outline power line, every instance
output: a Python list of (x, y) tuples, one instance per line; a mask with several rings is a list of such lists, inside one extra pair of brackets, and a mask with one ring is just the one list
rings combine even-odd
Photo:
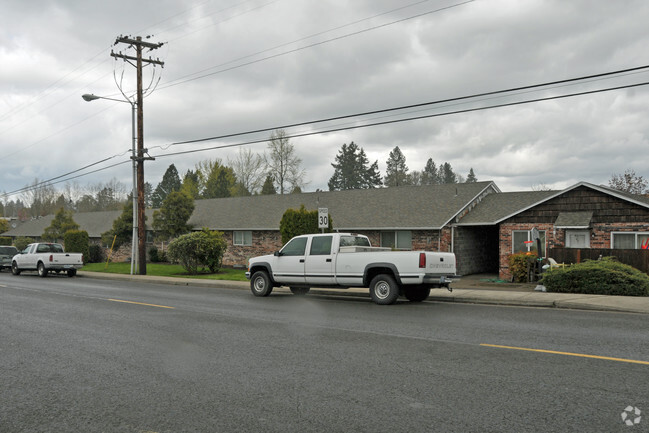
[[(649, 65), (645, 65), (626, 69), (543, 83), (452, 98), (377, 110), (311, 121), (279, 126), (199, 139), (171, 143), (166, 146), (212, 141), (257, 133), (310, 125), (331, 121), (402, 110), (439, 104), (453, 102), (526, 90), (595, 79), (639, 71), (648, 69)], [(425, 119), (487, 110), (552, 100), (560, 99), (638, 87), (649, 85), (649, 81), (632, 84), (532, 99), (445, 112), (378, 122), (366, 124), (332, 128), (324, 130), (288, 135), (287, 138), (298, 138), (348, 130), (365, 128)], [(262, 139), (222, 145), (205, 148), (154, 155), (157, 158), (161, 158), (180, 155), (267, 142), (267, 138)], [(48, 180), (43, 181), (36, 185), (29, 186), (18, 190), (3, 194), (4, 197), (10, 196), (49, 184), (54, 181), (115, 158), (121, 155), (115, 155), (110, 157)], [(66, 179), (54, 183), (58, 183), (101, 171), (126, 163), (126, 161)], [(160, 148), (164, 146), (154, 146)]]
[[(631, 88), (649, 85), (649, 81), (640, 83), (626, 85), (594, 90), (554, 96), (500, 104), (432, 114), (378, 122), (367, 124), (335, 128), (319, 131), (288, 135), (284, 138), (298, 138), (335, 132), (392, 124), (438, 117), (481, 111), (498, 108), (508, 107), (526, 104), (586, 95)], [(236, 147), (253, 144), (267, 142), (268, 138), (255, 140), (239, 143), (223, 145), (206, 148), (155, 155), (156, 159), (171, 156), (175, 156), (225, 148)]]
[[(222, 69), (192, 78), (181, 77), (159, 87), (165, 89), (225, 72), (283, 56), (317, 46), (354, 36), (374, 30), (431, 14), (461, 6), (476, 1), (474, 0), (468, 0), (452, 5), (429, 11), (418, 14), (387, 23), (361, 30), (307, 45), (290, 50), (247, 62), (234, 66)], [(231, 63), (231, 62), (223, 63), (223, 65)], [(185, 77), (187, 77), (196, 74), (191, 74)]]
[(473, 99), (496, 95), (554, 86), (564, 84), (590, 80), (624, 74), (649, 69), (649, 65), (644, 65), (636, 67), (596, 74), (567, 79), (505, 89), (439, 100), (425, 102), (352, 114), (330, 117), (317, 120), (288, 124), (274, 127), (251, 130), (246, 132), (236, 133), (170, 143), (169, 146), (196, 143), (221, 139), (264, 132), (269, 132), (278, 129), (284, 129), (321, 123), (365, 116), (428, 106)]

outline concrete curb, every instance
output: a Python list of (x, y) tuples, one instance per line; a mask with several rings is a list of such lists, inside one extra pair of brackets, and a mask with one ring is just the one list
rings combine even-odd
[[(649, 314), (649, 297), (639, 297), (571, 294), (515, 290), (494, 290), (478, 288), (454, 288), (452, 293), (444, 289), (433, 289), (427, 301), (467, 303), (512, 306), (555, 308)], [(141, 275), (110, 274), (97, 272), (86, 272), (80, 271), (77, 275), (83, 278), (90, 278), (107, 279), (121, 281), (135, 281), (183, 286), (192, 286), (245, 290), (250, 290), (250, 285), (248, 281), (209, 280)], [(310, 293), (320, 295), (353, 296), (369, 298), (369, 289), (313, 289)], [(289, 288), (280, 288), (276, 291), (283, 293), (290, 293)]]

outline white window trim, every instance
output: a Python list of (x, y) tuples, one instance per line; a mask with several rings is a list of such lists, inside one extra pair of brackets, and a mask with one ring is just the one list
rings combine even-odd
[[(514, 243), (514, 234), (515, 232), (520, 233), (527, 233), (527, 241), (528, 241), (532, 240), (530, 239), (531, 235), (530, 230), (512, 230), (511, 241), (511, 250), (512, 254), (516, 254), (517, 252), (518, 251), (514, 251), (515, 246)], [(546, 252), (547, 252), (547, 230), (539, 230), (539, 234), (543, 234), (545, 237), (545, 241), (543, 241), (542, 246), (542, 250)], [(527, 251), (531, 251), (531, 246)], [(535, 242), (533, 246), (536, 246)]]
[[(590, 240), (591, 234), (590, 230), (576, 229), (565, 230), (565, 238), (566, 248), (590, 248)], [(585, 235), (586, 245), (585, 247), (572, 247), (569, 243), (571, 233), (572, 234), (583, 234)]]
[(645, 232), (625, 231), (614, 231), (616, 232), (611, 232), (610, 246), (612, 250), (613, 248), (614, 250), (614, 239), (615, 235), (634, 235), (634, 249), (641, 249), (641, 245), (639, 245), (638, 240), (638, 236), (649, 236), (649, 232)]
[[(235, 230), (237, 231), (233, 231), (232, 239), (233, 243), (233, 245), (238, 246), (252, 246), (252, 231), (240, 230)], [(236, 234), (241, 232), (242, 242), (237, 243)], [(246, 238), (245, 234), (250, 232), (250, 243), (246, 243)]]

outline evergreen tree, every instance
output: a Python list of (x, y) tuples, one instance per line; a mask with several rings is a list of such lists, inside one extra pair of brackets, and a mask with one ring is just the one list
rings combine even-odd
[(159, 208), (168, 195), (172, 192), (180, 190), (181, 186), (181, 181), (177, 170), (174, 164), (171, 164), (165, 172), (161, 181), (153, 192), (151, 197), (152, 207), (155, 208)]
[(269, 174), (266, 178), (261, 190), (261, 195), (270, 195), (277, 194), (272, 176)]
[(180, 191), (184, 192), (194, 199), (198, 199), (200, 195), (199, 194), (199, 177), (197, 173), (191, 170), (188, 170), (185, 175), (183, 179)]
[(477, 178), (474, 173), (473, 168), (470, 168), (470, 170), (466, 180), (466, 183), (473, 183), (477, 182)]
[(328, 183), (329, 191), (340, 190), (374, 188), (381, 185), (381, 178), (378, 169), (378, 161), (370, 165), (364, 150), (360, 148), (352, 141), (349, 145), (343, 144), (336, 157), (335, 163), (331, 164), (334, 169), (334, 173)]
[(421, 183), (423, 185), (430, 185), (439, 184), (440, 182), (438, 170), (434, 161), (430, 158), (429, 158), (422, 172)]
[(190, 231), (191, 227), (187, 223), (193, 212), (194, 208), (194, 200), (188, 195), (179, 191), (174, 191), (167, 196), (159, 210), (155, 211), (153, 217), (153, 228), (158, 232), (161, 237), (166, 239), (173, 238)]
[(113, 221), (112, 229), (101, 234), (101, 238), (103, 243), (110, 246), (114, 240), (116, 248), (132, 240), (133, 222), (133, 205), (131, 199), (124, 204), (121, 215)]
[(457, 175), (453, 172), (451, 164), (446, 161), (440, 168), (440, 173), (439, 175), (441, 183), (446, 184), (450, 184), (457, 183)]
[(41, 237), (45, 240), (53, 242), (64, 238), (65, 233), (70, 230), (78, 230), (79, 226), (73, 219), (73, 211), (67, 211), (63, 208), (60, 208), (55, 215), (55, 216), (50, 225), (45, 230)]
[(232, 168), (218, 164), (214, 166), (207, 179), (202, 195), (203, 198), (222, 198), (231, 196), (231, 191), (234, 187), (236, 183), (234, 172)]
[(408, 183), (408, 168), (406, 164), (406, 159), (398, 146), (396, 146), (390, 153), (387, 161), (386, 162), (386, 174), (384, 181), (385, 186), (391, 187), (407, 185)]

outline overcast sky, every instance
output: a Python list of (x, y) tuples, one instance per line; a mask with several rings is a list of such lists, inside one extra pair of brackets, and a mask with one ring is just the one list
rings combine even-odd
[[(128, 97), (135, 93), (135, 67), (110, 56), (111, 50), (135, 55), (124, 43), (113, 46), (118, 35), (150, 37), (147, 41), (165, 43), (161, 48), (144, 54), (164, 61), (164, 66), (144, 69), (145, 86), (154, 85), (144, 101), (145, 146), (156, 160), (145, 163), (145, 179), (155, 187), (171, 162), (182, 175), (202, 160), (218, 158), (225, 162), (239, 151), (237, 146), (170, 156), (171, 152), (190, 151), (268, 139), (269, 132), (186, 145), (173, 143), (459, 97), (649, 65), (649, 1), (576, 0), (453, 0), (206, 0), (107, 1), (89, 0), (3, 0), (0, 12), (0, 191), (12, 192), (37, 180), (48, 180), (111, 157), (91, 170), (122, 162), (126, 163), (69, 181), (83, 185), (116, 179), (130, 187), (131, 114), (129, 104), (104, 100), (84, 102), (80, 95), (87, 93), (121, 99), (120, 85)], [(306, 191), (326, 190), (334, 159), (342, 144), (354, 142), (365, 150), (371, 162), (377, 160), (383, 176), (389, 152), (399, 145), (410, 170), (422, 170), (429, 157), (439, 164), (448, 161), (456, 172), (466, 177), (472, 167), (479, 181), (492, 180), (504, 191), (530, 190), (542, 186), (560, 190), (581, 181), (606, 185), (612, 174), (630, 169), (649, 179), (649, 85), (621, 90), (328, 133), (291, 139), (306, 171)], [(649, 81), (649, 69), (635, 73), (571, 85), (428, 106), (287, 129), (288, 135), (429, 115), (632, 84)], [(245, 146), (260, 154), (267, 149), (264, 142)]]

